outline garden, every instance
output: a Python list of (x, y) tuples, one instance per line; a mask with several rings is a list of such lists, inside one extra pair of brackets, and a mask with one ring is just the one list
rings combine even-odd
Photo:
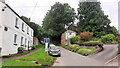
[[(115, 34), (107, 34), (103, 36), (102, 36), (99, 38), (93, 37), (93, 33), (91, 32), (82, 32), (84, 33), (79, 33), (81, 34), (74, 37), (69, 38), (69, 40), (71, 44), (72, 45), (67, 46), (69, 45), (63, 45), (61, 46), (67, 49), (76, 53), (78, 53), (84, 56), (92, 55), (92, 54), (100, 52), (103, 50), (104, 50), (104, 44), (118, 44), (118, 41), (120, 41), (120, 37), (118, 36), (113, 35)], [(120, 44), (118, 47), (120, 48)], [(120, 49), (119, 50), (120, 52)]]
[(36, 46), (38, 47), (34, 46), (36, 48), (42, 47), (40, 48), (42, 49), (28, 56), (15, 60), (11, 60), (3, 62), (2, 65), (4, 68), (6, 68), (10, 66), (19, 66), (19, 67), (23, 66), (25, 68), (30, 68), (26, 66), (30, 66), (32, 68), (32, 67), (35, 68), (45, 68), (47, 66), (52, 66), (56, 59), (56, 58), (48, 55), (47, 57), (45, 51), (45, 46), (43, 45), (41, 46)]

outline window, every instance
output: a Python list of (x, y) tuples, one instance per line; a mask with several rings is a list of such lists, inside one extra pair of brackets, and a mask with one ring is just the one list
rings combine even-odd
[(22, 23), (22, 30), (24, 33), (24, 23)]
[(31, 38), (32, 36), (32, 29), (31, 31)]
[(27, 38), (25, 38), (25, 47), (27, 47), (26, 44), (27, 46), (26, 42), (27, 44)]
[(21, 37), (21, 47), (23, 44), (23, 37)]
[(27, 27), (27, 34), (29, 34), (29, 27)]
[(14, 45), (18, 45), (16, 44), (17, 42), (17, 35), (15, 33), (14, 38)]
[(7, 31), (8, 31), (8, 27), (4, 27), (4, 30)]
[(16, 18), (15, 23), (15, 27), (19, 29), (18, 24), (18, 18)]

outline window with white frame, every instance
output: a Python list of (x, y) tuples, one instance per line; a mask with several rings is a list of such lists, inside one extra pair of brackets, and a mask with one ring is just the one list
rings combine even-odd
[(21, 37), (21, 46), (23, 46), (23, 37)]
[(16, 17), (15, 23), (15, 27), (18, 29), (19, 29), (18, 24), (18, 18)]
[(14, 34), (14, 45), (17, 45), (17, 34)]
[(29, 27), (27, 27), (27, 34), (29, 34)]
[(24, 33), (24, 23), (22, 23), (22, 30)]

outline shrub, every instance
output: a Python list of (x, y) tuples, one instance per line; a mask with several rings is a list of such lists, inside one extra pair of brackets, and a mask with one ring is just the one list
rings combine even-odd
[(107, 34), (107, 35), (101, 37), (101, 41), (104, 43), (110, 43), (114, 41), (115, 39), (115, 35), (111, 34)]
[(80, 36), (74, 36), (76, 37), (71, 37), (70, 39), (70, 43), (73, 44), (77, 43)]
[(89, 49), (84, 48), (80, 49), (76, 52), (84, 56), (87, 56), (96, 52), (96, 50), (94, 49)]
[(120, 41), (120, 36), (118, 36), (114, 38), (118, 41), (119, 39)]
[(88, 46), (94, 46), (98, 45), (99, 46), (103, 46), (103, 43), (99, 41), (86, 41), (88, 42), (84, 42), (83, 45)]
[(23, 53), (24, 49), (23, 47), (18, 47), (18, 53)]
[(32, 50), (36, 49), (36, 46), (34, 44), (32, 47)]
[(88, 41), (92, 39), (93, 35), (93, 32), (85, 32), (80, 34), (80, 39), (84, 41)]

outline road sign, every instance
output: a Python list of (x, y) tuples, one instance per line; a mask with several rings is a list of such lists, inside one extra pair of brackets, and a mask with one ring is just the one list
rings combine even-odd
[(44, 38), (44, 42), (46, 43), (49, 43), (50, 41), (50, 39), (48, 38)]

